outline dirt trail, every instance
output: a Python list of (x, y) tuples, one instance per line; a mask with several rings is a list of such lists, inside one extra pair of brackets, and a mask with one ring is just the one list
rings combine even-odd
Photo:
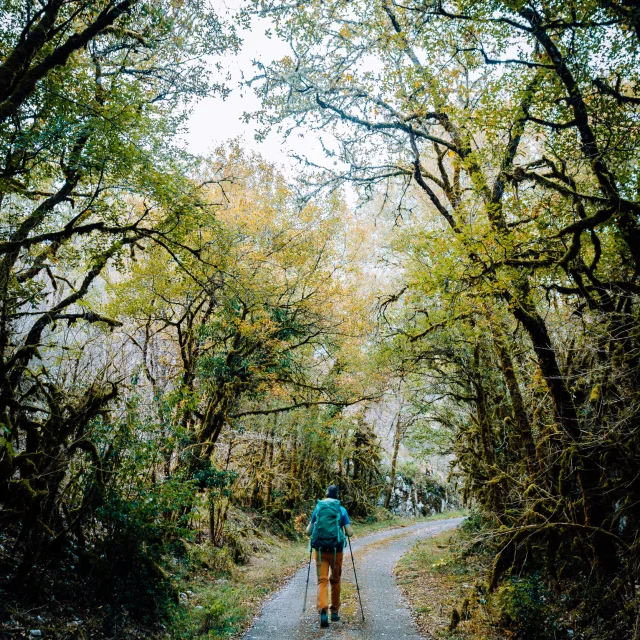
[(418, 640), (422, 638), (398, 589), (393, 576), (393, 568), (405, 551), (419, 539), (432, 536), (457, 526), (462, 518), (420, 523), (406, 528), (382, 531), (354, 540), (353, 547), (366, 620), (362, 622), (356, 596), (351, 559), (346, 549), (343, 564), (343, 588), (346, 604), (341, 611), (342, 622), (331, 624), (329, 629), (320, 629), (315, 603), (316, 595), (315, 564), (312, 563), (306, 614), (301, 614), (307, 573), (307, 567), (297, 572), (291, 580), (266, 603), (253, 625), (244, 636), (244, 640), (279, 640), (344, 639), (375, 640), (386, 638), (393, 640)]

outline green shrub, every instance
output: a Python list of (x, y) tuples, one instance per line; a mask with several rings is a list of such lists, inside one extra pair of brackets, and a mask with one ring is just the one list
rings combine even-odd
[(188, 552), (188, 560), (190, 565), (195, 568), (201, 567), (209, 570), (217, 575), (221, 576), (230, 575), (234, 564), (232, 555), (227, 547), (222, 548), (216, 547), (207, 542), (205, 543), (190, 546)]
[(81, 560), (85, 574), (93, 578), (97, 596), (116, 617), (126, 615), (149, 624), (166, 618), (168, 611), (177, 599), (177, 592), (171, 578), (163, 566), (165, 554), (184, 552), (184, 544), (179, 541), (188, 537), (186, 507), (189, 503), (190, 484), (171, 479), (163, 483), (137, 487), (131, 485), (127, 496), (116, 490), (107, 491), (101, 506), (95, 512), (96, 520), (100, 525), (90, 553)]
[(497, 590), (494, 597), (494, 603), (499, 614), (500, 625), (517, 633), (518, 637), (529, 640), (533, 640), (558, 637), (556, 633), (560, 627), (559, 620), (553, 608), (554, 596), (547, 588), (542, 578), (537, 572), (528, 576), (509, 577)]
[(199, 593), (197, 601), (190, 602), (187, 607), (176, 612), (170, 636), (175, 639), (188, 640), (203, 638), (211, 639), (226, 638), (241, 630), (243, 623), (247, 618), (250, 595), (246, 587), (231, 584), (219, 579), (213, 583), (209, 589)]
[(245, 594), (242, 589), (235, 587), (222, 585), (221, 587), (210, 593), (204, 598), (201, 604), (203, 608), (200, 613), (200, 633), (210, 638), (222, 637), (237, 632), (240, 628), (246, 616)]

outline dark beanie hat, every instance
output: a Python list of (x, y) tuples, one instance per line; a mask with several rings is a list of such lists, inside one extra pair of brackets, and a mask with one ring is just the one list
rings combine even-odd
[(339, 494), (339, 489), (337, 485), (331, 485), (327, 488), (326, 493), (326, 497), (329, 498), (337, 499)]

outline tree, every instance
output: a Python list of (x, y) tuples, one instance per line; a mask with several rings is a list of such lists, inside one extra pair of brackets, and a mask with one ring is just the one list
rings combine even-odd
[(102, 484), (103, 455), (86, 436), (88, 425), (105, 411), (118, 392), (118, 380), (110, 375), (108, 363), (82, 361), (82, 346), (91, 342), (92, 324), (115, 328), (118, 323), (86, 306), (86, 297), (100, 283), (103, 274), (151, 243), (172, 246), (171, 231), (185, 213), (184, 201), (198, 199), (198, 187), (185, 178), (189, 159), (170, 142), (185, 115), (184, 105), (213, 87), (201, 61), (206, 54), (234, 48), (235, 37), (202, 2), (189, 8), (172, 2), (105, 1), (89, 2), (52, 0), (42, 3), (10, 3), (4, 8), (1, 38), (0, 142), (3, 161), (0, 170), (0, 209), (3, 223), (0, 245), (0, 445), (0, 490), (4, 498), (3, 524), (21, 527), (17, 542), (24, 555), (15, 582), (28, 591), (41, 567), (48, 563), (89, 508), (94, 490), (88, 490), (86, 501), (65, 513), (64, 490), (71, 462), (79, 456), (91, 458), (94, 472), (88, 483)]
[[(552, 581), (558, 576), (557, 558), (561, 546), (585, 559), (576, 571), (613, 593), (600, 612), (614, 637), (625, 625), (611, 611), (621, 611), (635, 596), (612, 585), (613, 575), (623, 570), (634, 573), (630, 552), (637, 538), (635, 506), (627, 491), (639, 466), (637, 434), (630, 426), (636, 415), (638, 256), (637, 112), (638, 60), (637, 15), (630, 3), (541, 2), (375, 2), (354, 10), (351, 3), (260, 3), (260, 11), (273, 17), (280, 36), (292, 44), (291, 56), (261, 69), (254, 82), (265, 104), (258, 116), (267, 127), (279, 123), (322, 131), (333, 166), (316, 167), (310, 193), (349, 181), (370, 196), (386, 184), (386, 200), (410, 231), (398, 249), (407, 255), (407, 270), (392, 301), (405, 321), (394, 325), (398, 344), (451, 382), (450, 394), (471, 405), (470, 426), (459, 433), (470, 491), (503, 527), (504, 542), (496, 557), (493, 586), (512, 564), (533, 563), (529, 551), (534, 543)], [(449, 349), (458, 335), (467, 343), (462, 354)]]
[[(367, 321), (366, 300), (357, 289), (357, 265), (352, 265), (353, 250), (347, 247), (351, 235), (348, 214), (342, 201), (335, 197), (299, 208), (291, 188), (272, 166), (234, 146), (218, 152), (202, 166), (202, 183), (210, 185), (207, 205), (199, 210), (197, 226), (185, 225), (180, 242), (186, 247), (199, 246), (198, 252), (177, 248), (173, 261), (166, 261), (162, 246), (148, 251), (126, 277), (119, 276), (111, 290), (112, 303), (102, 311), (117, 318), (123, 326), (124, 340), (138, 348), (141, 368), (152, 388), (158, 418), (171, 425), (159, 448), (164, 448), (165, 476), (175, 473), (188, 480), (214, 469), (247, 469), (237, 459), (250, 458), (248, 478), (238, 477), (238, 483), (248, 482), (252, 488), (248, 504), (273, 512), (274, 471), (277, 442), (292, 442), (283, 466), (295, 466), (300, 443), (306, 439), (294, 420), (282, 416), (292, 412), (300, 421), (303, 409), (315, 411), (309, 424), (338, 423), (323, 412), (355, 404), (375, 395), (375, 385), (358, 376)], [(302, 492), (294, 491), (285, 502), (288, 514), (308, 495), (306, 481)], [(227, 438), (221, 453), (218, 443), (223, 434)]]

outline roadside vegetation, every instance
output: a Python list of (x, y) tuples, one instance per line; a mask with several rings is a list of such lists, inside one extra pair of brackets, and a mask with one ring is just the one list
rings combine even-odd
[(445, 640), (498, 640), (512, 636), (499, 626), (495, 610), (488, 605), (486, 582), (490, 572), (475, 556), (462, 557), (456, 545), (458, 535), (449, 531), (437, 536), (420, 541), (402, 558), (396, 567), (395, 572), (399, 586), (410, 604), (414, 618), (424, 636)]
[[(640, 639), (640, 189), (639, 154), (640, 20), (636, 3), (624, 0), (420, 0), (328, 1), (246, 0), (233, 20), (207, 0), (7, 0), (0, 21), (0, 630), (4, 635), (115, 638), (234, 633), (268, 588), (296, 565), (299, 540), (314, 502), (331, 482), (338, 485), (353, 518), (376, 519), (379, 507), (419, 516), (447, 510), (463, 501), (477, 510), (455, 552), (461, 567), (480, 571), (487, 602), (502, 612), (491, 619), (516, 638)], [(239, 50), (243, 30), (257, 16), (270, 22), (270, 32), (290, 45), (290, 55), (259, 66), (242, 90), (256, 90), (262, 105), (253, 117), (261, 131), (320, 136), (327, 163), (303, 157), (295, 181), (235, 139), (204, 156), (190, 155), (179, 138), (196, 99), (227, 94), (225, 63)]]
[[(191, 550), (191, 569), (181, 577), (182, 598), (185, 605), (171, 626), (169, 636), (177, 638), (226, 638), (245, 629), (259, 609), (265, 598), (280, 586), (296, 570), (308, 562), (309, 554), (306, 540), (288, 541), (271, 536), (262, 536), (251, 541), (256, 550), (248, 559), (245, 565), (239, 566), (209, 545), (202, 545)], [(375, 520), (354, 522), (355, 540), (380, 530), (397, 529), (400, 534), (403, 528), (421, 522), (461, 516), (463, 511), (453, 511), (425, 518), (399, 518), (379, 511)], [(345, 583), (344, 597), (345, 607), (356, 605), (354, 588)]]
[(566, 595), (554, 593), (545, 583), (543, 574), (509, 573), (496, 590), (489, 589), (497, 543), (486, 534), (489, 529), (478, 511), (472, 511), (459, 529), (420, 541), (399, 561), (395, 571), (400, 586), (410, 604), (414, 618), (425, 636), (447, 640), (493, 640), (527, 638), (566, 638), (597, 637), (597, 629), (591, 629), (592, 637), (575, 631), (585, 613), (580, 606), (569, 608)]

